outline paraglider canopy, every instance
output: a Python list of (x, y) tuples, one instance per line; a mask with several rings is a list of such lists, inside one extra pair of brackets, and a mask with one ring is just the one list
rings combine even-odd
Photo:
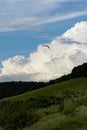
[(43, 47), (47, 47), (49, 49), (51, 48), (47, 45), (43, 45)]

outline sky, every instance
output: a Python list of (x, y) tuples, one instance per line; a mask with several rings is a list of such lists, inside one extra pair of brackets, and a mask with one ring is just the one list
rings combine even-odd
[[(0, 0), (0, 82), (7, 81), (17, 81), (21, 80), (24, 81), (49, 81), (49, 80), (57, 78), (65, 74), (67, 74), (71, 72), (72, 68), (87, 61), (87, 35), (86, 37), (87, 31), (87, 0)], [(44, 44), (48, 45), (51, 48), (49, 49), (45, 46), (43, 47)]]

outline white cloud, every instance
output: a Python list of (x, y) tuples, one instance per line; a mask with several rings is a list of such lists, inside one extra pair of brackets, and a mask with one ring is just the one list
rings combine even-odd
[[(2, 0), (4, 1), (0, 1), (0, 32), (11, 31), (34, 28), (40, 26), (42, 26), (47, 23), (51, 23), (53, 22), (60, 21), (73, 18), (87, 15), (87, 8), (85, 7), (83, 8), (84, 5), (86, 5), (86, 1), (84, 0), (83, 3), (84, 4), (81, 4), (81, 0), (77, 1), (73, 0), (69, 1), (71, 0)], [(70, 8), (71, 5), (72, 10), (70, 11), (67, 10), (68, 7)], [(72, 5), (72, 4), (75, 5), (75, 2), (77, 6), (73, 8)], [(66, 4), (67, 6), (63, 6)], [(78, 5), (82, 5), (81, 7)]]
[(54, 23), (53, 22), (65, 20), (70, 19), (81, 16), (83, 16), (87, 15), (87, 11), (78, 11), (80, 12), (76, 12), (62, 15), (58, 15), (51, 17), (46, 18), (46, 19), (41, 20), (40, 19), (38, 23), (34, 23), (37, 25), (42, 24)]
[(69, 13), (71, 14), (58, 15), (50, 17), (45, 18), (44, 16), (43, 19), (40, 17), (24, 17), (9, 19), (6, 20), (8, 21), (4, 21), (0, 23), (0, 32), (13, 31), (18, 30), (22, 30), (20, 29), (24, 30), (26, 29), (27, 30), (32, 29), (30, 28), (35, 28), (37, 25), (39, 28), (39, 24), (41, 26), (42, 25), (51, 23), (64, 20), (71, 19), (76, 17), (83, 16), (87, 15), (87, 11), (79, 11), (81, 12)]
[[(70, 73), (73, 67), (83, 63), (86, 62), (87, 62), (87, 35), (86, 37), (87, 31), (87, 21), (83, 21), (79, 23), (78, 23), (73, 27), (65, 32), (62, 36), (58, 37), (55, 39), (50, 43), (47, 45), (51, 48), (49, 49), (48, 47), (41, 45), (39, 45), (36, 52), (31, 53), (29, 57), (20, 56), (16, 56), (2, 61), (2, 67), (0, 71), (0, 81), (7, 81), (16, 80), (35, 81), (45, 81), (59, 77), (65, 74), (66, 74)], [(78, 38), (77, 36), (78, 33)]]
[(10, 19), (6, 21), (5, 21), (2, 23), (0, 23), (0, 32), (12, 31), (24, 29), (28, 29), (31, 28), (31, 27), (36, 20), (37, 22), (37, 18), (33, 17), (25, 17), (23, 18), (24, 17), (20, 18)]
[[(87, 23), (83, 21), (79, 23), (78, 23), (73, 27), (65, 32), (63, 35), (64, 37), (72, 39), (72, 40), (84, 43), (87, 43), (87, 39), (86, 35), (87, 31)], [(79, 34), (80, 32), (80, 36)]]

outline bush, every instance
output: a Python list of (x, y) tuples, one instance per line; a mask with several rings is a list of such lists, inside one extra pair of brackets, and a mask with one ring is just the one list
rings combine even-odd
[(3, 108), (0, 112), (0, 124), (4, 129), (5, 130), (15, 130), (13, 129), (18, 130), (19, 128), (21, 129), (27, 126), (27, 125), (29, 126), (36, 122), (39, 118), (40, 117), (36, 114), (35, 113), (29, 106), (30, 105), (26, 102), (12, 102), (14, 103), (10, 102), (7, 102), (6, 105), (5, 104)]
[(64, 101), (60, 101), (62, 102), (59, 104), (59, 113), (60, 111), (63, 115), (64, 109)]
[(64, 100), (63, 99), (62, 97), (48, 96), (44, 97), (46, 96), (41, 96), (37, 98), (31, 98), (28, 100), (26, 101), (31, 104), (30, 105), (30, 106), (35, 109), (36, 107), (36, 109), (41, 108), (48, 107), (54, 104), (55, 105), (62, 103), (60, 102)]
[(73, 104), (68, 104), (64, 107), (63, 114), (65, 114), (67, 116), (74, 116), (75, 114), (75, 107), (77, 107)]
[(15, 129), (14, 124), (6, 124), (3, 129), (4, 130), (16, 130), (16, 127)]

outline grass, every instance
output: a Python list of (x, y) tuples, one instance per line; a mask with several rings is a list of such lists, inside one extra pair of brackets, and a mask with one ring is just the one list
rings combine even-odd
[[(80, 97), (82, 92), (86, 93), (87, 91), (87, 78), (76, 78), (78, 79), (73, 79), (66, 81), (60, 83), (45, 87), (45, 88), (38, 89), (33, 91), (29, 92), (16, 96), (10, 98), (6, 98), (1, 100), (0, 101), (6, 100), (11, 101), (11, 100), (14, 101), (18, 100), (16, 101), (21, 100), (26, 100), (30, 98), (34, 98), (42, 96), (49, 96), (47, 95), (51, 96), (49, 95), (53, 96), (51, 95), (56, 96), (60, 96), (62, 92), (63, 93), (67, 91), (71, 92), (75, 94), (78, 94), (79, 96), (79, 92), (80, 94)], [(80, 93), (80, 90), (81, 92), (81, 93)]]
[(84, 115), (72, 117), (66, 117), (62, 115), (58, 114), (54, 114), (54, 115), (48, 117), (42, 120), (40, 120), (40, 121), (29, 128), (25, 128), (24, 130), (87, 130), (87, 115)]
[[(0, 100), (1, 107), (6, 104), (5, 103), (5, 102), (9, 102), (14, 104), (16, 101), (17, 103), (19, 102), (24, 104), (25, 103), (26, 105), (31, 104), (34, 110), (36, 115), (39, 115), (39, 120), (33, 124), (28, 127), (27, 127), (22, 130), (87, 130), (87, 78), (76, 78), (78, 79), (73, 79), (56, 84), (43, 88), (22, 94), (21, 95), (8, 98), (7, 98)], [(2, 130), (1, 128), (0, 130)], [(3, 108), (0, 108), (1, 109)]]

